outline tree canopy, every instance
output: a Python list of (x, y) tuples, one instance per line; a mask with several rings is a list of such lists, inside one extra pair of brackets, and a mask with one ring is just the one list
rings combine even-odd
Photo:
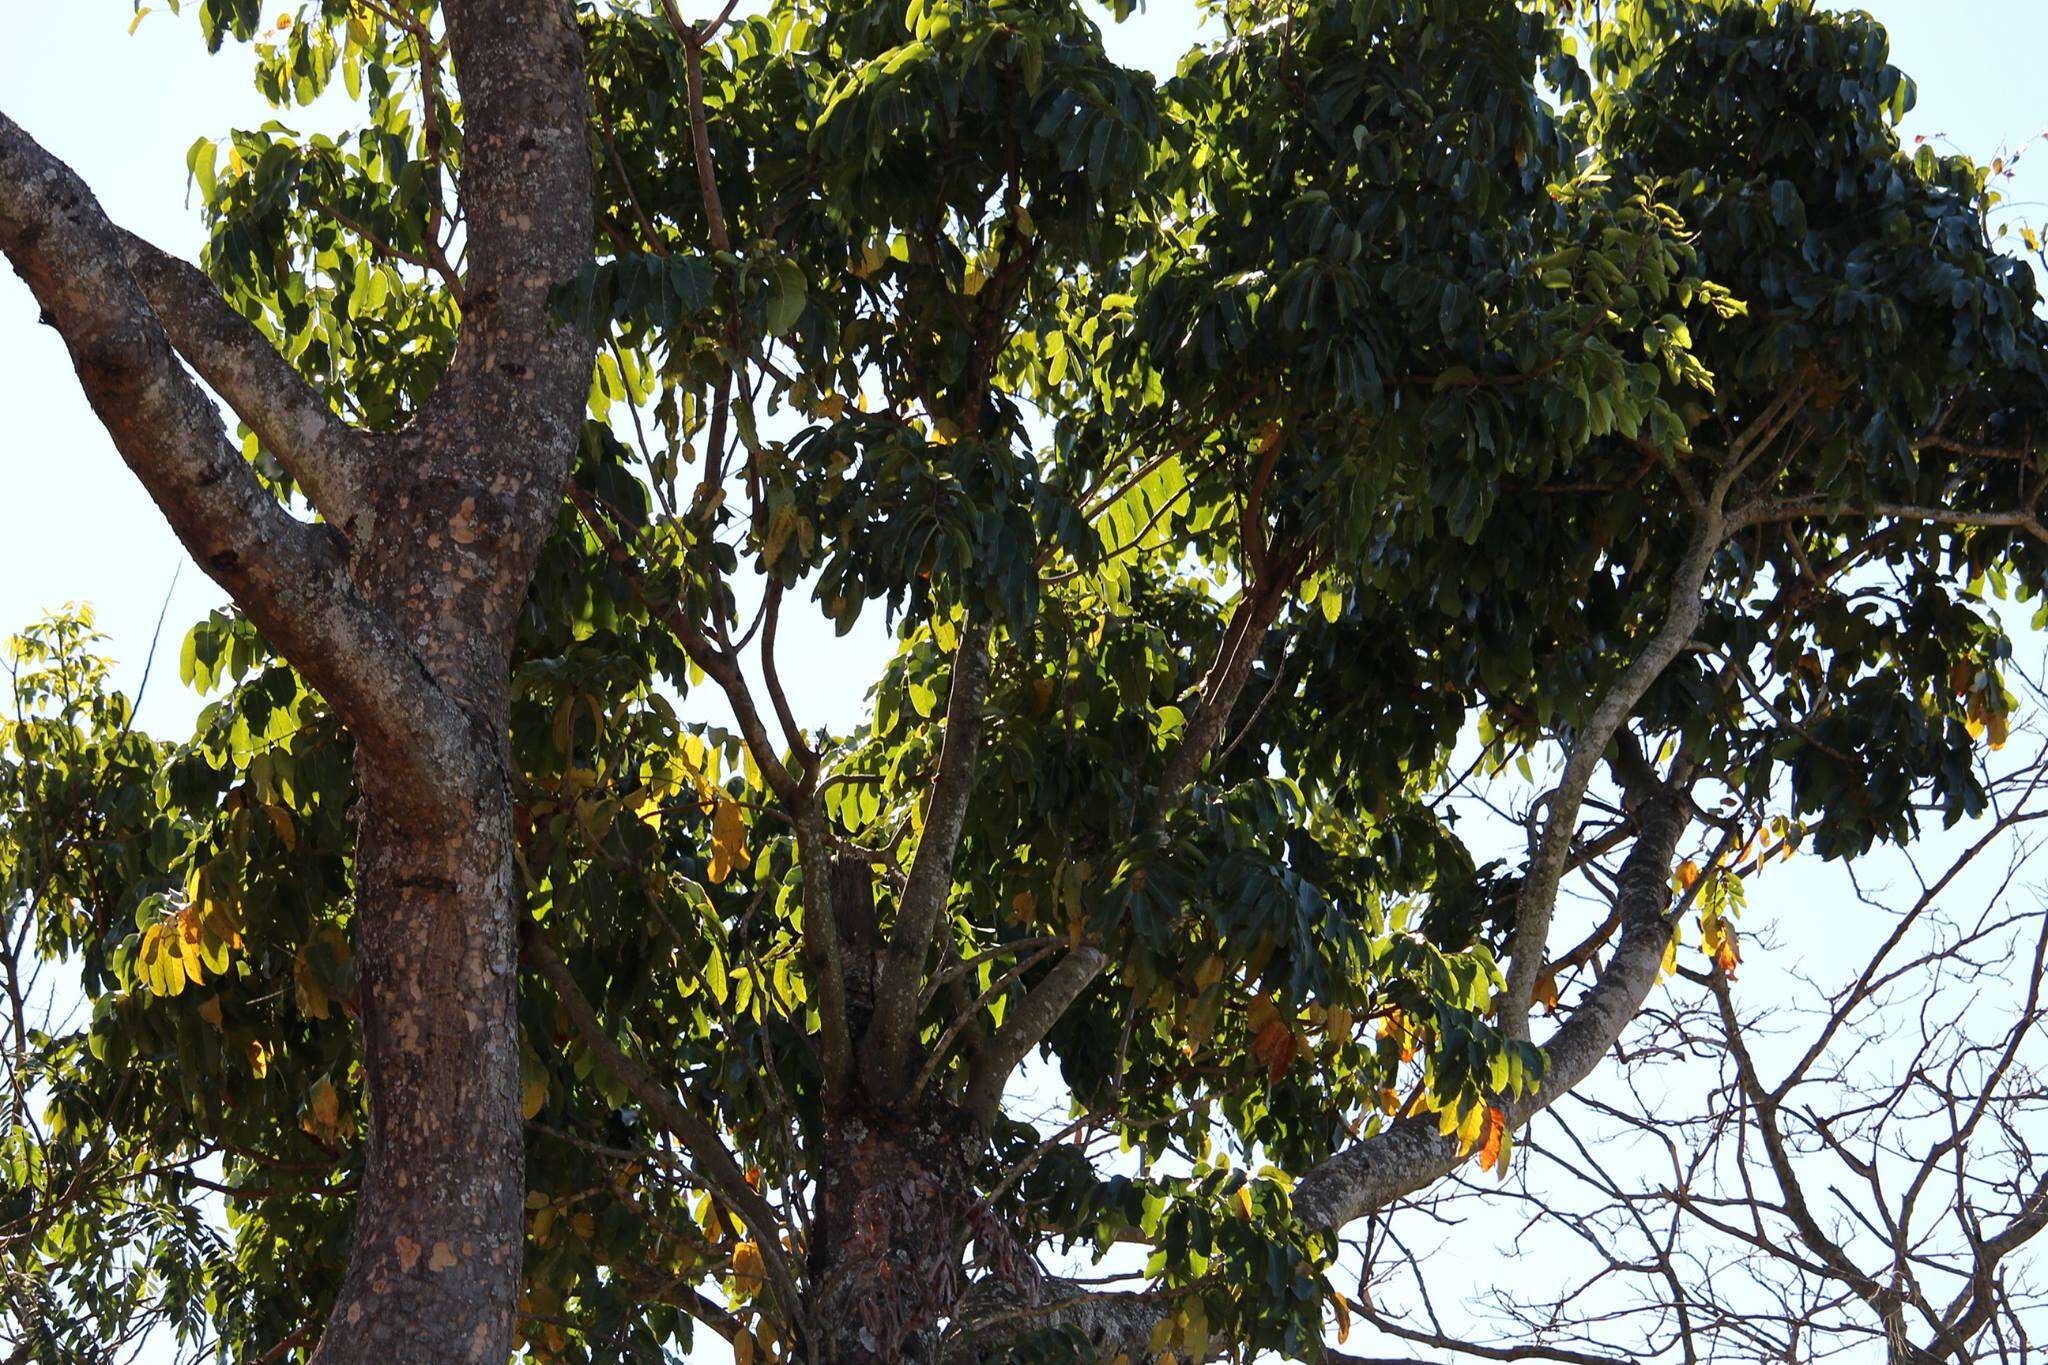
[[(1669, 971), (1733, 978), (1743, 877), (1794, 849), (1848, 859), (1986, 811), (1982, 751), (2009, 734), (2008, 640), (1983, 588), (2043, 586), (2048, 340), (2033, 273), (1994, 238), (1992, 169), (1898, 138), (1915, 93), (1874, 19), (1793, 0), (1230, 0), (1167, 80), (1113, 61), (1091, 12), (1071, 0), (791, 0), (693, 22), (673, 3), (578, 4), (596, 195), (588, 264), (550, 284), (550, 307), (597, 346), (571, 480), (518, 611), (504, 681), (523, 920), (517, 1046), (526, 1137), (518, 1341), (541, 1361), (673, 1360), (708, 1329), (749, 1360), (1319, 1359), (1358, 1309), (1333, 1277), (1341, 1231), (1471, 1163), (1506, 1174), (1523, 1124), (1590, 1074)], [(78, 984), (86, 1005), (68, 1025), (23, 1031), (0, 1147), (0, 1253), (32, 1358), (83, 1359), (145, 1325), (226, 1360), (306, 1357), (347, 1267), (366, 1130), (352, 732), (317, 684), (242, 610), (222, 610), (184, 636), (179, 675), (210, 698), (189, 738), (140, 734), (79, 617), (55, 617), (15, 641), (17, 717), (1, 730), (0, 908), (16, 983), (38, 962)], [(192, 148), (211, 286), (353, 430), (402, 433), (433, 401), (479, 289), (461, 205), (467, 107), (437, 3), (331, 0), (272, 17), (247, 0), (185, 6), (211, 45), (248, 41), (277, 121)], [(796, 611), (888, 633), (861, 724), (836, 731), (794, 713), (778, 672), (777, 632)], [(252, 422), (241, 454), (281, 506), (331, 512), (317, 471)], [(1512, 803), (1526, 843), (1500, 848), (1453, 819), (1453, 791)], [(1115, 1292), (1060, 1277), (1051, 1258), (1084, 1252), (1138, 1267)], [(343, 137), (293, 127), (339, 100), (360, 122)], [(1910, 1319), (1934, 1359), (1969, 1349)]]

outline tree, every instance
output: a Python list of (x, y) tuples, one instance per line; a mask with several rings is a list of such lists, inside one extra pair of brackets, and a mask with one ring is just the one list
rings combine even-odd
[[(589, 340), (548, 312), (547, 289), (589, 256), (591, 197), (579, 39), (569, 7), (535, 0), (478, 0), (448, 6), (440, 45), (463, 87), (460, 217), (464, 274), (400, 345), (437, 374), (407, 410), (377, 409), (377, 384), (358, 384), (345, 343), (306, 348), (337, 316), (299, 291), (277, 314), (111, 225), (86, 187), (11, 120), (0, 119), (0, 245), (67, 346), (88, 400), (188, 550), (348, 729), (361, 803), (352, 857), (364, 1085), (374, 1096), (350, 1278), (336, 1293), (324, 1359), (495, 1358), (506, 1353), (521, 1245), (517, 1057), (512, 958), (520, 901), (514, 870), (507, 661), (527, 585), (574, 453), (592, 352)], [(447, 94), (434, 89), (439, 57), (422, 45), (423, 157), (434, 181), (409, 187), (424, 217), (413, 236), (441, 253), (446, 231), (439, 175)], [(314, 82), (312, 53), (352, 23), (347, 5), (335, 5), (266, 52), (264, 80)], [(209, 44), (255, 32), (254, 3), (201, 5)], [(339, 216), (308, 227), (335, 268), (344, 255), (368, 276), (369, 257), (343, 242)], [(252, 464), (230, 439), (200, 378), (236, 413), (264, 458)], [(373, 129), (358, 146), (368, 164), (411, 159), (401, 134), (385, 147)], [(235, 181), (264, 189), (276, 224), (279, 158)], [(379, 51), (420, 35), (418, 17), (372, 38)], [(222, 279), (243, 263), (223, 240), (213, 263)], [(321, 520), (299, 518), (281, 498), (296, 492)], [(430, 1279), (410, 1274), (419, 1256), (441, 1261)], [(244, 253), (283, 244), (245, 237)]]
[[(1594, 9), (1485, 0), (1316, 0), (1221, 9), (1228, 36), (1162, 83), (1116, 64), (1068, 0), (779, 5), (692, 24), (673, 5), (327, 1), (262, 30), (253, 7), (210, 0), (207, 37), (256, 38), (259, 81), (282, 108), (342, 86), (366, 122), (343, 140), (267, 127), (193, 150), (213, 234), (201, 276), (107, 226), (82, 187), (11, 124), (0, 124), (0, 246), (30, 280), (124, 455), (235, 605), (186, 637), (185, 679), (218, 694), (185, 744), (136, 736), (75, 621), (27, 635), (6, 779), (9, 932), (81, 975), (91, 1023), (16, 1031), (9, 1285), (31, 1349), (82, 1351), (155, 1315), (201, 1350), (329, 1360), (503, 1358), (514, 1336), (539, 1359), (656, 1359), (707, 1325), (747, 1360), (1320, 1357), (1356, 1311), (1330, 1278), (1342, 1234), (1467, 1167), (1506, 1172), (1519, 1130), (1593, 1074), (1700, 924), (1710, 990), (1739, 966), (1739, 879), (1793, 844), (1838, 859), (1986, 809), (1976, 746), (2008, 735), (2007, 639), (1972, 579), (2041, 585), (2045, 331), (2031, 274), (1991, 240), (1992, 169), (1898, 144), (1912, 92), (1874, 21), (1789, 0), (1638, 0)], [(794, 714), (777, 663), (782, 614), (806, 598), (842, 632), (879, 614), (893, 635), (864, 723), (839, 734)], [(1052, 1252), (1132, 1246), (1143, 1261), (1135, 1290), (1060, 1277)], [(1466, 790), (1520, 805), (1515, 847), (1463, 835), (1445, 803)], [(244, 422), (237, 453), (187, 364)], [(226, 1238), (191, 1206), (195, 1188), (227, 1199)], [(714, 694), (732, 727), (682, 718)]]

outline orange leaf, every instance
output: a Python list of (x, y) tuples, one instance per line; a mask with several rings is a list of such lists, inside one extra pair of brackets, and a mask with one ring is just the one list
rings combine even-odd
[(1254, 1038), (1251, 1050), (1254, 1059), (1266, 1068), (1270, 1082), (1277, 1083), (1287, 1072), (1300, 1048), (1299, 1041), (1283, 1021), (1276, 1017), (1269, 1020)]
[(1733, 980), (1741, 960), (1737, 932), (1732, 928), (1724, 928), (1713, 954), (1716, 965), (1728, 979)]
[(1398, 1049), (1400, 1061), (1405, 1063), (1413, 1060), (1416, 1052), (1416, 1037), (1404, 1014), (1397, 1010), (1390, 1013), (1381, 1023), (1380, 1036), (1393, 1039)]
[(1499, 1170), (1501, 1175), (1505, 1176), (1504, 1147), (1507, 1127), (1504, 1112), (1497, 1107), (1487, 1106), (1483, 1134), (1479, 1149), (1479, 1165), (1482, 1170)]

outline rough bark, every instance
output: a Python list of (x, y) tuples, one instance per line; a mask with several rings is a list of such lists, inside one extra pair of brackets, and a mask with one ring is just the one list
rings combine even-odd
[[(967, 1221), (976, 1205), (971, 1169), (973, 1145), (961, 1114), (935, 1103), (905, 1117), (843, 1113), (819, 1143), (819, 1181), (807, 1277), (807, 1317), (819, 1332), (811, 1357), (816, 1365), (882, 1365), (935, 1359), (939, 1325), (956, 1311), (966, 1287), (963, 1253), (971, 1235)], [(993, 1227), (983, 1227), (984, 1241), (1000, 1236)]]
[[(1642, 829), (1617, 879), (1624, 928), (1599, 980), (1544, 1046), (1546, 1071), (1538, 1091), (1505, 1107), (1511, 1128), (1520, 1126), (1585, 1080), (1639, 1011), (1656, 981), (1671, 934), (1668, 881), (1677, 845), (1688, 823), (1683, 796), (1661, 793), (1641, 805), (1638, 816)], [(1454, 1140), (1441, 1135), (1433, 1118), (1401, 1121), (1379, 1135), (1334, 1155), (1304, 1175), (1294, 1191), (1294, 1209), (1311, 1225), (1338, 1228), (1442, 1178), (1465, 1159)]]
[(357, 953), (363, 1068), (371, 1089), (363, 1185), (354, 1218), (355, 1241), (336, 1313), (316, 1360), (503, 1361), (508, 1351), (522, 1252), (523, 1148), (518, 1096), (519, 1054), (513, 943), (517, 897), (510, 791), (502, 779), (430, 815), (392, 816), (418, 804), (392, 788), (410, 785), (366, 754), (358, 769), (363, 793), (357, 840)]
[(273, 645), (285, 653), (347, 721), (357, 740), (406, 760), (416, 776), (457, 772), (472, 757), (461, 712), (425, 680), (409, 642), (359, 591), (347, 572), (347, 542), (332, 529), (299, 523), (267, 493), (230, 443), (211, 399), (179, 364), (160, 321), (123, 262), (122, 243), (83, 181), (12, 122), (0, 114), (0, 250), (24, 279), (69, 352), (84, 393), (121, 454), (200, 567), (236, 600)]

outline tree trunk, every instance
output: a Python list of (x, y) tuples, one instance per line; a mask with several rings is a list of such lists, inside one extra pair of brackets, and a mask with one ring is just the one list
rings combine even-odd
[(322, 1362), (367, 1361), (502, 1362), (509, 1357), (522, 1246), (523, 1145), (518, 1096), (519, 1059), (514, 945), (519, 907), (509, 789), (501, 782), (437, 809), (372, 761), (363, 764), (357, 852), (357, 958), (363, 1057), (369, 1103), (364, 1167), (350, 1268), (316, 1358)]
[[(197, 271), (118, 231), (76, 174), (0, 115), (0, 250), (29, 283), (115, 444), (196, 560), (333, 708), (356, 742), (359, 800), (356, 938), (369, 1126), (351, 1266), (315, 1358), (325, 1365), (436, 1364), (507, 1359), (520, 1280), (523, 1186), (515, 964), (520, 895), (514, 869), (507, 685), (513, 631), (541, 545), (554, 524), (585, 411), (595, 343), (553, 315), (547, 294), (587, 262), (594, 233), (587, 96), (575, 5), (568, 0), (448, 0), (446, 41), (461, 89), (462, 326), (447, 373), (401, 435), (352, 431)], [(326, 524), (296, 519), (256, 477), (185, 363), (207, 379), (295, 478)]]
[(821, 1143), (820, 1180), (809, 1267), (806, 1315), (822, 1338), (815, 1343), (812, 1365), (879, 1365), (936, 1359), (938, 1326), (956, 1310), (965, 1288), (964, 1263), (975, 1202), (965, 1116), (945, 1106), (931, 1105), (908, 1124), (862, 1114), (841, 1114)]

